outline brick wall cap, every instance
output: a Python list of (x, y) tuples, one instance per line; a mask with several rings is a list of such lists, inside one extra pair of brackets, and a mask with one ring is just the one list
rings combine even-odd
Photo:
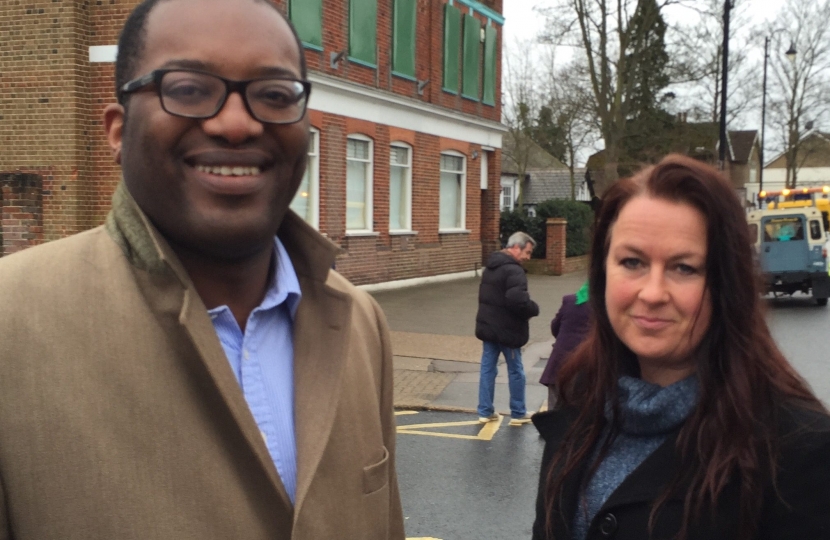
[(567, 224), (567, 220), (564, 218), (547, 218), (546, 223), (548, 225), (552, 225)]

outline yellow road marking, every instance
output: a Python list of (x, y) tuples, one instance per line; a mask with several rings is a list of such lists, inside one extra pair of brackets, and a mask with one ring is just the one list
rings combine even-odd
[(418, 414), (418, 411), (395, 411), (395, 416), (412, 415)]
[(432, 431), (422, 431), (425, 429), (431, 429), (462, 426), (478, 425), (479, 421), (467, 421), (402, 425), (397, 427), (397, 433), (424, 435), (429, 436), (470, 440), (477, 440), (490, 441), (498, 430), (502, 422), (502, 417), (499, 415), (499, 420), (484, 424), (478, 434), (474, 436)]

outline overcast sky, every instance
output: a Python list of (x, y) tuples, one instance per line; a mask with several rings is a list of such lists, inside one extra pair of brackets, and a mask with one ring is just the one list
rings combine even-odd
[[(543, 28), (545, 21), (532, 9), (539, 5), (543, 6), (552, 4), (551, 0), (504, 0), (503, 13), (506, 20), (504, 28), (506, 43), (512, 43), (516, 37), (523, 38), (537, 34)], [(753, 22), (760, 22), (771, 19), (784, 3), (784, 0), (735, 0), (739, 3), (746, 4), (752, 3), (751, 12), (753, 16)]]

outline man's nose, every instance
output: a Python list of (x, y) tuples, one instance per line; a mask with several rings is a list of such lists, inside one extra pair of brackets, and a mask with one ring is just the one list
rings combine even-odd
[(217, 115), (209, 119), (203, 120), (202, 129), (209, 135), (223, 138), (233, 145), (241, 144), (250, 139), (261, 135), (264, 128), (263, 124), (251, 116), (246, 107), (242, 97), (238, 92), (232, 92)]

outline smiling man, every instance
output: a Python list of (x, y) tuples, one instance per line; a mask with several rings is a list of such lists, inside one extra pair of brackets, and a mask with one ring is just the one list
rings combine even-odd
[(403, 523), (394, 464), (395, 426), (393, 414), (391, 351), (385, 319), (376, 303), (331, 269), (338, 249), (287, 209), (305, 170), (309, 131), (306, 107), (310, 92), (302, 49), (292, 27), (270, 2), (258, 0), (147, 0), (134, 9), (122, 33), (116, 67), (117, 103), (105, 108), (108, 143), (124, 174), (105, 226), (2, 259), (0, 271), (0, 540), (257, 539), (403, 539)]

